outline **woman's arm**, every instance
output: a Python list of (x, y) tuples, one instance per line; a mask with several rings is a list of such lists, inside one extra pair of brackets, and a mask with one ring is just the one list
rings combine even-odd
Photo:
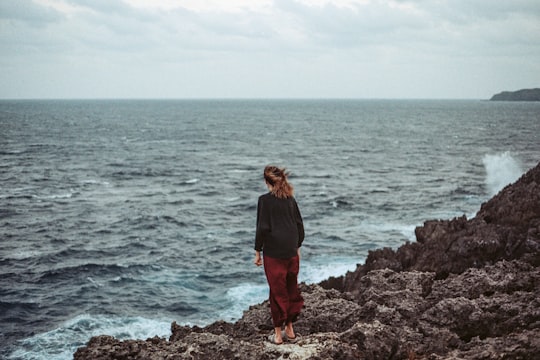
[(263, 265), (263, 261), (261, 257), (260, 251), (256, 251), (255, 254), (254, 264), (257, 266), (259, 266)]

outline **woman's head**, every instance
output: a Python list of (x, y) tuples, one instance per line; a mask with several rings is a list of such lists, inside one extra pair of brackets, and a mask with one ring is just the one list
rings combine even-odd
[(289, 184), (287, 179), (289, 174), (287, 173), (285, 168), (281, 168), (271, 165), (267, 165), (264, 170), (264, 178), (267, 184), (271, 185), (271, 191), (276, 197), (281, 198), (288, 198), (293, 196), (293, 187)]

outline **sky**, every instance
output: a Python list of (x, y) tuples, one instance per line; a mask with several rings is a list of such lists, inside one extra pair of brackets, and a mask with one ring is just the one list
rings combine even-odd
[(0, 0), (0, 99), (111, 98), (186, 98), (348, 98), (371, 99), (486, 99), (501, 91), (540, 87), (540, 0), (221, 0)]

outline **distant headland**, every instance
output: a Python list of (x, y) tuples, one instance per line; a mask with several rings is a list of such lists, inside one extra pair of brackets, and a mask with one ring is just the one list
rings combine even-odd
[(515, 91), (504, 91), (500, 93), (496, 94), (491, 97), (490, 101), (540, 101), (540, 88), (536, 88), (532, 89), (523, 89)]

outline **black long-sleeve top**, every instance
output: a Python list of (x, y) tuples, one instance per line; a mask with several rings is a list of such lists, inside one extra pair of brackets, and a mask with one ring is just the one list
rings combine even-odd
[(291, 258), (297, 255), (297, 249), (301, 246), (304, 239), (304, 230), (302, 218), (296, 201), (293, 197), (287, 198), (278, 198), (271, 193), (267, 193), (259, 197), (257, 211), (257, 221), (255, 243), (255, 250), (263, 252), (265, 256), (284, 259)]

